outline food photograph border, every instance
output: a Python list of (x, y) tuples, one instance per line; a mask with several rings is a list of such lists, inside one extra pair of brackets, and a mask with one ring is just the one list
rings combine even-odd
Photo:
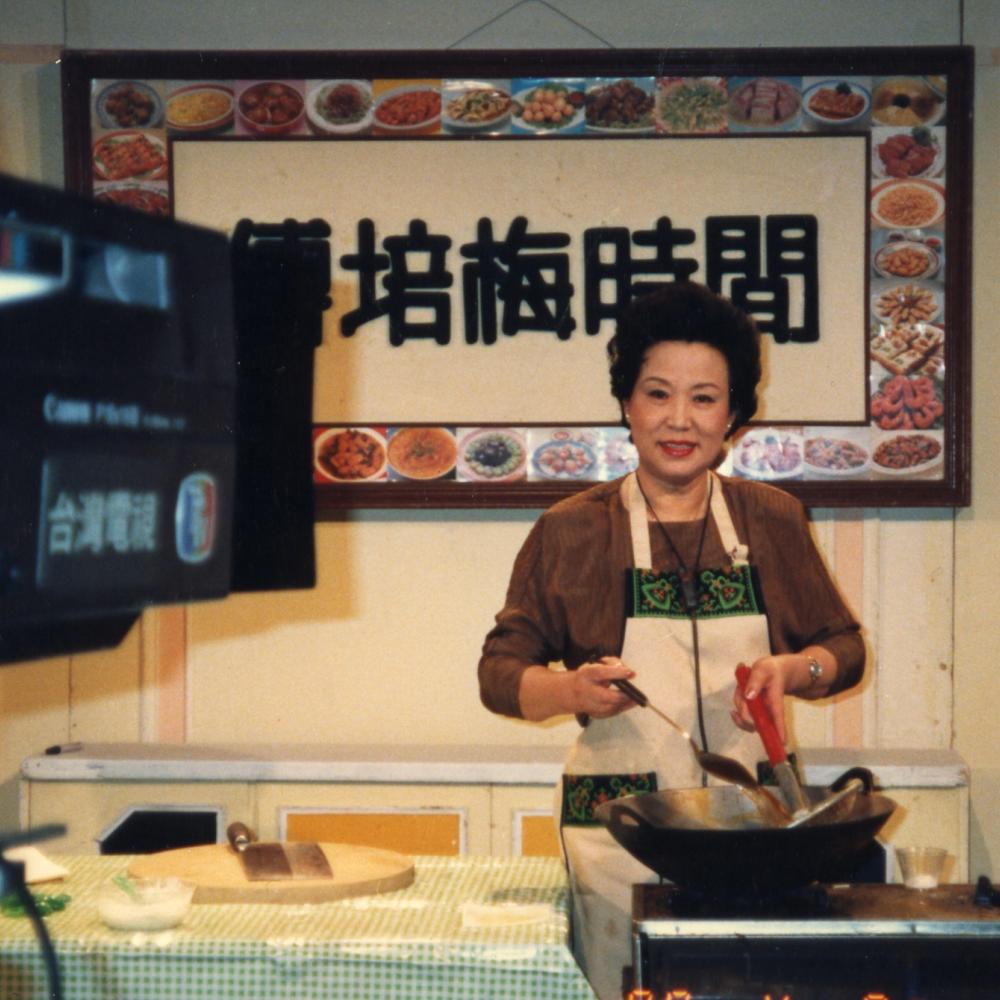
[[(154, 214), (173, 216), (172, 149), (191, 134), (219, 141), (282, 138), (377, 142), (393, 127), (379, 129), (379, 96), (393, 80), (427, 81), (433, 99), (416, 109), (412, 132), (423, 141), (503, 137), (588, 143), (610, 134), (656, 143), (682, 137), (833, 131), (868, 135), (871, 153), (870, 197), (866, 212), (865, 300), (871, 304), (869, 327), (858, 334), (868, 342), (867, 427), (814, 427), (753, 423), (731, 444), (722, 472), (774, 482), (812, 507), (962, 507), (971, 503), (971, 234), (973, 63), (971, 47), (927, 47), (890, 49), (563, 50), (282, 52), (66, 51), (61, 59), (66, 187), (71, 191)], [(333, 517), (351, 508), (539, 508), (628, 469), (633, 458), (622, 428), (606, 425), (498, 426), (487, 419), (477, 426), (316, 425), (316, 517)], [(422, 455), (434, 451), (434, 439), (446, 442), (450, 460), (425, 470), (394, 467), (391, 453), (412, 440)], [(341, 450), (344, 463), (333, 470), (320, 464), (320, 446)], [(555, 120), (560, 102), (574, 135), (561, 134)], [(466, 128), (457, 116), (484, 115), (484, 124)], [(449, 81), (488, 81), (454, 93)], [(514, 83), (544, 81), (530, 95)], [(269, 104), (252, 88), (270, 84)], [(488, 116), (503, 113), (504, 124), (491, 129)]]

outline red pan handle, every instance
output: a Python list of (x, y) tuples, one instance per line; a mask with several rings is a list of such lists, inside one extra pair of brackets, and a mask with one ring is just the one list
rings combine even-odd
[[(770, 762), (773, 766), (787, 761), (787, 753), (776, 728), (769, 709), (761, 697), (756, 697), (746, 702)], [(741, 663), (736, 669), (736, 679), (741, 691), (744, 692), (751, 672), (749, 667)]]

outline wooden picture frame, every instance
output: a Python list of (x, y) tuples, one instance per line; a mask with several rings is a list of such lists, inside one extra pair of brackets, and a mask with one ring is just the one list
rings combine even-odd
[[(298, 132), (267, 135), (229, 123), (214, 131), (168, 127), (167, 102), (195, 84), (232, 89), (235, 119), (242, 91), (257, 81), (291, 81), (305, 100), (309, 81), (365, 81), (375, 95), (397, 81), (430, 81), (447, 100), (449, 81), (491, 81), (522, 118), (528, 103), (516, 81), (571, 81), (580, 102), (571, 117), (580, 127), (572, 137), (525, 123), (446, 134), (442, 127), (407, 138), (421, 152), (477, 150), (564, 149), (595, 156), (603, 140), (635, 142), (636, 159), (679, 151), (685, 139), (689, 149), (717, 150), (733, 139), (862, 135), (867, 148), (865, 191), (845, 212), (864, 244), (851, 277), (849, 311), (865, 361), (862, 415), (817, 425), (788, 419), (756, 423), (732, 447), (733, 472), (774, 482), (811, 506), (909, 507), (969, 505), (971, 489), (971, 157), (973, 63), (971, 47), (929, 47), (908, 49), (455, 51), (213, 53), (68, 51), (62, 61), (67, 187), (103, 198), (121, 191), (159, 200), (154, 209), (173, 211), (175, 150), (191, 152), (207, 141), (303, 151), (324, 141), (342, 151), (371, 149), (357, 144), (398, 142), (391, 134), (314, 134), (303, 124)], [(464, 431), (513, 431), (522, 448), (523, 476), (484, 476), (452, 469), (442, 478), (411, 478), (382, 471), (376, 481), (333, 481), (317, 472), (316, 505), (320, 518), (351, 508), (540, 508), (621, 470), (609, 465), (582, 474), (544, 471), (536, 462), (554, 426), (570, 442), (581, 438), (592, 459), (616, 423), (605, 402), (600, 418), (545, 419), (519, 427), (509, 414), (421, 413), (416, 421), (387, 412), (338, 413), (323, 426), (391, 430), (441, 425), (461, 443)], [(116, 184), (96, 149), (104, 136), (139, 133), (162, 153), (162, 176), (146, 184), (133, 177)], [(648, 95), (646, 129), (600, 121), (596, 95), (625, 79)], [(710, 101), (708, 128), (695, 105), (678, 97), (701, 81), (716, 81), (723, 98)], [(775, 81), (794, 106), (791, 118), (763, 109)], [(919, 216), (929, 197), (938, 199), (938, 216)], [(124, 85), (132, 85), (134, 108), (120, 102)], [(771, 457), (775, 447), (786, 450), (787, 468)], [(691, 276), (704, 281), (708, 262)], [(140, 120), (150, 103), (157, 117)], [(833, 283), (820, 284), (820, 299)]]

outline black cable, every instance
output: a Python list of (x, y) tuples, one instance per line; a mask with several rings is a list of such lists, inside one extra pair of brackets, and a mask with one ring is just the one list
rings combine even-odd
[(43, 960), (49, 985), (49, 1000), (62, 1000), (62, 992), (60, 972), (54, 948), (43, 919), (35, 903), (34, 897), (22, 879), (15, 889), (16, 894), (21, 902), (32, 924), (42, 952)]
[(4, 857), (3, 851), (8, 847), (38, 841), (65, 834), (67, 828), (60, 824), (50, 824), (33, 830), (0, 834), (0, 892), (13, 891), (31, 922), (40, 946), (49, 986), (49, 1000), (62, 1000), (62, 989), (57, 957), (45, 924), (25, 880), (25, 864), (21, 861), (15, 861)]

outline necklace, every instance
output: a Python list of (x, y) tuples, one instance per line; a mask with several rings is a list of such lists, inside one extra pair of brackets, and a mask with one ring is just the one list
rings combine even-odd
[[(681, 581), (686, 611), (691, 622), (694, 675), (695, 697), (699, 732), (703, 749), (708, 750), (708, 740), (703, 709), (697, 612), (698, 587), (696, 577), (701, 558), (710, 513), (714, 478), (709, 474), (709, 485), (696, 554), (692, 568), (688, 567), (682, 556), (656, 512), (636, 475), (636, 482), (647, 507), (671, 549), (678, 563), (678, 571)], [(707, 786), (707, 774), (703, 772), (701, 780), (702, 786)]]
[(685, 607), (689, 615), (693, 617), (697, 609), (698, 586), (696, 576), (700, 563), (710, 511), (713, 486), (713, 479), (710, 475), (705, 511), (702, 520), (698, 544), (693, 564), (689, 568), (645, 492), (637, 476), (636, 481), (647, 507), (676, 559), (684, 597)]

